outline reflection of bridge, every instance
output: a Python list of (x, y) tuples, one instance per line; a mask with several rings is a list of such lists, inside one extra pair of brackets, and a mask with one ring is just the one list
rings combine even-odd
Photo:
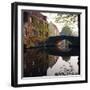
[[(80, 54), (80, 42), (79, 42), (79, 37), (73, 37), (73, 36), (56, 36), (56, 37), (49, 37), (48, 40), (45, 42), (45, 50), (48, 54), (51, 54), (51, 55), (56, 55), (56, 56), (78, 56)], [(60, 46), (57, 46), (57, 43), (64, 41), (64, 40), (67, 41), (67, 43), (65, 42), (64, 44), (66, 43), (66, 45), (63, 46), (67, 46), (68, 45), (68, 48), (67, 47), (64, 49), (62, 50), (57, 47), (60, 47)], [(70, 42), (68, 43), (68, 42)], [(61, 46), (62, 46), (62, 45)]]

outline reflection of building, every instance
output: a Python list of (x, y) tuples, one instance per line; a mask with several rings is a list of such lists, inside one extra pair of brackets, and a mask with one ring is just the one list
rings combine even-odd
[(58, 36), (59, 35), (59, 31), (56, 25), (51, 22), (49, 24), (49, 36)]
[(47, 39), (48, 35), (48, 30), (49, 32), (48, 28), (48, 24), (46, 18), (47, 20), (47, 17), (43, 15), (39, 12), (29, 11), (31, 12), (24, 12), (24, 43), (28, 49), (28, 47), (31, 47), (36, 46), (40, 43)]

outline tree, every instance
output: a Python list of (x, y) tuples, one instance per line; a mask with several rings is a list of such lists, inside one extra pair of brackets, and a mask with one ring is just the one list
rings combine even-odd
[(60, 35), (72, 36), (70, 35), (72, 35), (72, 31), (70, 27), (69, 26), (65, 26), (62, 28), (62, 32), (61, 30)]
[(62, 24), (67, 25), (71, 27), (71, 28), (75, 27), (73, 26), (77, 24), (78, 16), (78, 14), (66, 13), (58, 13), (55, 18), (55, 22), (58, 23), (64, 23)]
[(78, 36), (78, 31), (73, 31), (72, 34), (72, 36)]

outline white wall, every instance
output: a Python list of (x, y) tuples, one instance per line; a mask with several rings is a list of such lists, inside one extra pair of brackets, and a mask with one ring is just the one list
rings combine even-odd
[[(13, 2), (16, 0), (1, 0), (0, 3), (0, 90), (12, 90), (16, 88), (11, 87), (10, 84), (11, 76), (10, 78), (11, 72), (11, 2)], [(47, 86), (37, 87), (33, 87), (17, 88), (21, 90), (21, 89), (24, 90), (24, 89), (31, 90), (29, 89), (38, 90), (36, 89), (43, 90), (41, 89), (45, 90), (49, 89), (56, 90), (54, 89), (58, 90), (62, 89), (63, 90), (69, 89), (70, 90), (78, 90), (76, 89), (81, 90), (88, 90), (90, 88), (90, 84), (89, 86), (90, 83), (87, 84), (77, 84), (63, 85)], [(89, 3), (90, 5), (90, 0), (17, 0), (20, 1), (25, 1), (23, 2), (27, 1), (30, 2), (28, 1), (32, 2), (43, 3), (63, 4), (74, 5), (85, 5), (89, 6), (90, 9)], [(90, 70), (89, 71), (89, 76), (90, 74)], [(90, 13), (89, 11), (89, 15), (90, 17)], [(89, 36), (90, 39), (90, 34)], [(89, 17), (88, 19), (90, 19)], [(90, 33), (90, 31), (88, 32)], [(90, 64), (89, 67), (90, 68)], [(90, 44), (89, 45), (90, 47)]]

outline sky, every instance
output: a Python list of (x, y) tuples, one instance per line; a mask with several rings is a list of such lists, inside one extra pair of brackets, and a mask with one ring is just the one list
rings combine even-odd
[[(55, 22), (55, 18), (57, 15), (57, 13), (41, 13), (46, 16), (47, 16), (47, 20), (49, 24), (50, 22), (54, 23), (56, 25), (59, 31), (60, 33), (63, 27), (64, 27), (64, 23), (57, 23)], [(78, 27), (75, 23), (73, 30), (74, 33), (75, 31), (77, 35), (78, 33), (77, 34), (78, 30)], [(78, 23), (77, 21), (76, 23)]]

